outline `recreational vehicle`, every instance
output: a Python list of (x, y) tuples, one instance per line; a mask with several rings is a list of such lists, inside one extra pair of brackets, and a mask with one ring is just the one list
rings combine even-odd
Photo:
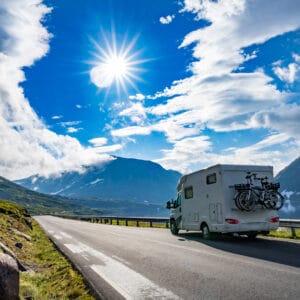
[(197, 231), (202, 231), (203, 238), (207, 239), (211, 238), (212, 233), (235, 233), (247, 235), (250, 238), (255, 238), (258, 233), (267, 233), (271, 230), (277, 229), (279, 225), (278, 209), (282, 207), (284, 199), (278, 191), (279, 187), (279, 183), (273, 183), (273, 167), (269, 166), (229, 165), (219, 165), (214, 166), (185, 175), (178, 182), (176, 199), (167, 202), (167, 208), (171, 209), (170, 220), (170, 226), (172, 234), (178, 234), (178, 230)]

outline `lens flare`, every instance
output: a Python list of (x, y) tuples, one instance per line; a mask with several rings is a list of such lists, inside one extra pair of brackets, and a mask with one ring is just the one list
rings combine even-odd
[(143, 59), (138, 59), (140, 51), (132, 52), (137, 39), (137, 37), (133, 38), (130, 43), (126, 43), (126, 39), (122, 42), (122, 46), (118, 49), (115, 34), (113, 34), (111, 43), (105, 36), (104, 39), (105, 48), (101, 47), (99, 43), (93, 40), (92, 41), (96, 47), (97, 51), (94, 55), (96, 59), (91, 62), (92, 67), (89, 72), (91, 81), (100, 89), (109, 89), (115, 85), (119, 95), (121, 86), (123, 92), (127, 93), (127, 88), (128, 84), (136, 90), (135, 81), (143, 81), (137, 74), (143, 71), (143, 69), (137, 66), (149, 60)]

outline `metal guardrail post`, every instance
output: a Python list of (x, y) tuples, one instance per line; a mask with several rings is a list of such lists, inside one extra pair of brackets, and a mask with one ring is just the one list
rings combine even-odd
[(296, 236), (296, 231), (294, 227), (291, 227), (291, 233), (293, 238), (297, 237)]

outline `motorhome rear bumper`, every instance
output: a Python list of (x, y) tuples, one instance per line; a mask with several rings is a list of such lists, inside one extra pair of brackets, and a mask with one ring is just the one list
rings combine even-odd
[(263, 232), (272, 230), (276, 230), (279, 226), (279, 222), (275, 223), (265, 222), (246, 222), (248, 223), (231, 224), (227, 224), (211, 226), (211, 231), (220, 232), (247, 232), (252, 231)]

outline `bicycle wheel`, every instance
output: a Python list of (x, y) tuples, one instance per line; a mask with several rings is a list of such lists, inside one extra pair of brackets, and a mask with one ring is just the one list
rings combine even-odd
[(264, 204), (266, 208), (279, 210), (283, 205), (284, 203), (284, 197), (277, 191), (270, 191), (268, 197), (264, 202)]
[(281, 209), (284, 203), (284, 198), (281, 193), (280, 194), (277, 190), (276, 192), (277, 200), (275, 208), (277, 210)]
[(250, 190), (244, 190), (239, 193), (236, 198), (237, 207), (241, 210), (250, 211), (254, 209), (255, 205), (255, 196), (254, 196), (252, 191)]
[(267, 191), (266, 192), (264, 196), (263, 203), (261, 204), (263, 204), (265, 208), (270, 209), (275, 209), (277, 201), (277, 196), (272, 190), (271, 192)]

